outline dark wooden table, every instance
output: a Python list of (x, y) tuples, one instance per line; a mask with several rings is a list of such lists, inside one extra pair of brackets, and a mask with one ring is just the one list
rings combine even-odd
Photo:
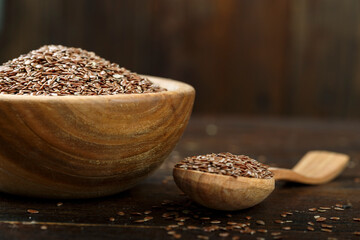
[[(283, 239), (360, 239), (354, 232), (360, 232), (360, 223), (352, 219), (360, 217), (360, 122), (289, 119), (247, 119), (236, 117), (217, 118), (207, 117), (193, 117), (183, 137), (176, 148), (161, 168), (150, 177), (131, 190), (110, 197), (86, 200), (53, 200), (31, 199), (0, 193), (0, 239), (127, 239), (197, 239), (198, 235), (207, 236), (211, 239), (244, 239), (275, 239), (272, 234), (280, 232)], [(319, 186), (310, 186), (292, 183), (278, 182), (275, 191), (262, 203), (250, 209), (234, 212), (223, 212), (207, 209), (192, 202), (178, 190), (172, 179), (171, 173), (174, 163), (186, 156), (225, 151), (240, 154), (245, 154), (273, 166), (292, 167), (303, 154), (312, 149), (321, 149), (348, 153), (351, 157), (351, 161), (344, 173), (333, 182)], [(222, 227), (231, 226), (227, 222), (248, 223), (251, 230), (266, 229), (267, 233), (241, 233), (239, 227), (225, 231)], [(332, 233), (321, 230), (321, 224), (333, 225)], [(216, 225), (221, 228), (211, 232), (204, 231), (205, 226)], [(324, 223), (316, 222), (314, 218), (316, 215), (328, 218)], [(314, 223), (314, 231), (307, 230), (309, 220)], [(154, 218), (145, 222), (135, 222), (144, 218), (149, 215)], [(325, 210), (312, 212), (307, 209), (325, 207)], [(255, 220), (264, 220), (265, 226), (257, 224)], [(40, 213), (27, 213), (28, 209), (38, 210)], [(291, 212), (293, 215), (280, 216), (284, 212)], [(212, 224), (211, 220), (218, 220), (222, 223)], [(341, 220), (330, 220), (330, 217), (339, 217)], [(283, 220), (283, 224), (275, 223), (274, 220)], [(337, 203), (341, 207), (337, 210), (333, 208)], [(222, 238), (219, 234), (225, 236), (227, 231), (230, 235)], [(282, 229), (289, 226), (290, 230)], [(252, 219), (245, 219), (248, 215)]]

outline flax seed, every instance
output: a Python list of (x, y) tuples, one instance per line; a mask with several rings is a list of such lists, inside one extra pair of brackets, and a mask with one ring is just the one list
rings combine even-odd
[(258, 220), (257, 219), (256, 224), (261, 225), (265, 225), (265, 222), (262, 220)]
[(32, 209), (27, 209), (27, 212), (33, 214), (37, 214), (40, 212), (38, 210)]
[(273, 173), (268, 170), (268, 166), (261, 163), (247, 156), (243, 155), (236, 155), (226, 152), (228, 153), (223, 153), (202, 155), (190, 157), (184, 159), (174, 166), (177, 168), (188, 170), (193, 170), (215, 174), (227, 175), (234, 177), (246, 177), (255, 178), (268, 179), (273, 177)]
[(110, 95), (119, 94), (152, 93), (166, 90), (155, 85), (148, 79), (108, 61), (92, 53), (79, 48), (70, 48), (59, 45), (47, 45), (5, 63), (0, 68), (0, 94), (8, 94), (38, 96), (92, 95)]

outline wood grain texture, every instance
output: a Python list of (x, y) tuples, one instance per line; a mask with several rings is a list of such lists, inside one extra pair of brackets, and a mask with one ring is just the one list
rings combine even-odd
[(275, 182), (274, 178), (268, 179), (263, 179), (240, 177), (233, 178), (235, 177), (207, 173), (198, 171), (179, 169), (181, 168), (174, 168), (173, 174), (176, 185), (193, 200), (198, 203), (211, 209), (231, 211), (240, 210), (252, 207), (263, 201), (264, 199), (268, 197), (275, 187)]
[(349, 162), (349, 156), (345, 154), (326, 151), (318, 151), (310, 151), (305, 154), (300, 160), (292, 169), (276, 168), (270, 168), (269, 170), (273, 172), (275, 180), (283, 180), (296, 182), (306, 184), (323, 184), (328, 182), (332, 180), (338, 176), (345, 168)]
[(193, 87), (180, 82), (153, 77), (148, 78), (170, 91), (151, 94), (137, 94), (106, 96), (87, 96), (83, 97), (75, 96), (54, 97), (10, 96), (0, 96), (0, 179), (0, 191), (30, 196), (62, 198), (76, 198), (97, 197), (116, 193), (124, 190), (134, 185), (158, 167), (172, 150), (182, 134), (190, 117), (194, 100), (195, 93)]

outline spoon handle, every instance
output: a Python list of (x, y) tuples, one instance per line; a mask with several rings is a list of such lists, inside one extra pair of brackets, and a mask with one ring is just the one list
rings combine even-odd
[(277, 168), (272, 167), (268, 169), (275, 174), (274, 175), (275, 180), (283, 180), (295, 182), (299, 183), (315, 185), (318, 184), (322, 184), (327, 182), (332, 179), (315, 178), (307, 177), (296, 172), (290, 169), (278, 168)]

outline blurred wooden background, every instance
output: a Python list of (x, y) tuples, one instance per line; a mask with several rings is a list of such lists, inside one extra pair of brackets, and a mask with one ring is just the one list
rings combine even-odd
[(79, 47), (96, 52), (99, 55), (139, 73), (155, 75), (173, 78), (192, 84), (197, 89), (197, 97), (193, 113), (258, 115), (342, 118), (360, 118), (360, 2), (355, 0), (163, 0), (0, 0), (0, 63), (48, 43)]

